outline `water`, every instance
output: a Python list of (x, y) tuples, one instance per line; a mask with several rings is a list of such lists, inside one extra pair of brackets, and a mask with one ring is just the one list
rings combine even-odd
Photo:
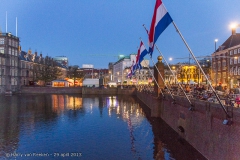
[(51, 94), (47, 95), (29, 95), (0, 96), (0, 159), (64, 159), (99, 160), (149, 160), (153, 159), (168, 160), (197, 160), (206, 159), (200, 154), (185, 141), (181, 139), (176, 132), (175, 132), (159, 118), (151, 118), (149, 109), (144, 105), (133, 97), (108, 96), (98, 97), (83, 97), (80, 95), (58, 95)]

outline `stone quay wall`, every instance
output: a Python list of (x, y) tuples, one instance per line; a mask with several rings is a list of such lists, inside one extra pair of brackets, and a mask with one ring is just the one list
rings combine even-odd
[(121, 87), (115, 88), (114, 87), (108, 88), (97, 88), (83, 87), (82, 90), (82, 94), (85, 95), (85, 94), (88, 95), (95, 95), (93, 94), (99, 95), (103, 94), (104, 95), (136, 95), (136, 89), (135, 87), (127, 88), (119, 88)]
[(45, 93), (54, 94), (75, 94), (94, 95), (102, 95), (100, 94), (107, 95), (136, 95), (136, 89), (135, 87), (129, 88), (100, 88), (82, 87), (22, 87), (20, 93), (33, 94), (47, 94)]
[(162, 100), (152, 96), (153, 95), (138, 92), (137, 97), (147, 105), (151, 110), (152, 116), (156, 117), (160, 117), (183, 138), (187, 141), (204, 156), (208, 159), (215, 160), (236, 160), (240, 159), (240, 154), (239, 150), (240, 146), (240, 109), (236, 108), (233, 108), (233, 112), (232, 125), (226, 125), (222, 122), (227, 118), (225, 113), (219, 104), (198, 100), (190, 99), (194, 105), (195, 109), (194, 111), (189, 111), (190, 105), (186, 98), (182, 97), (174, 96), (176, 104), (171, 103), (173, 102), (172, 98), (168, 95)]
[(21, 89), (20, 93), (27, 94), (44, 94), (48, 93), (51, 94), (82, 94), (82, 87), (32, 87), (26, 86), (28, 87), (21, 87)]

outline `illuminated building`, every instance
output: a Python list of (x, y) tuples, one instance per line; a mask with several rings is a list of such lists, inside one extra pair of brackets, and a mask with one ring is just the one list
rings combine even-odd
[[(216, 85), (220, 82), (221, 82), (223, 86), (228, 86), (231, 88), (240, 84), (240, 33), (236, 33), (236, 28), (232, 28), (232, 34), (223, 44), (218, 47), (214, 53), (212, 53), (212, 84)], [(217, 40), (215, 43), (215, 47), (217, 45), (216, 44)]]

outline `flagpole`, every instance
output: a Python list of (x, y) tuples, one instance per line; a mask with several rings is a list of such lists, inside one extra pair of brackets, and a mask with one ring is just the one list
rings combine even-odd
[[(161, 52), (160, 51), (157, 45), (155, 43), (155, 46), (160, 54), (163, 58), (171, 72), (174, 77), (174, 78), (178, 85), (180, 87), (188, 101), (192, 107), (193, 107), (193, 105), (186, 93), (178, 81), (176, 77), (168, 63)], [(193, 109), (193, 108), (189, 108), (192, 109)]]
[[(178, 81), (176, 77), (171, 69), (171, 68), (166, 60), (163, 55), (160, 51), (157, 45), (155, 44), (154, 44), (156, 47), (158, 51), (163, 58), (171, 72), (174, 77), (175, 81), (176, 81), (183, 92), (185, 97), (186, 97), (191, 106), (192, 107), (193, 107), (193, 105), (190, 100), (188, 96), (186, 94), (184, 90)], [(147, 32), (148, 34), (148, 32), (144, 24), (143, 25), (144, 28)], [(194, 108), (189, 108), (192, 110)]]
[(202, 68), (194, 55), (192, 51), (185, 40), (178, 28), (174, 22), (173, 20), (172, 22), (176, 30), (180, 36), (187, 48), (191, 54), (196, 63), (206, 79), (215, 95), (217, 99), (225, 113), (227, 117), (227, 118), (231, 118), (233, 117), (228, 114), (226, 109), (223, 105), (220, 99), (212, 85), (208, 78), (204, 72)]

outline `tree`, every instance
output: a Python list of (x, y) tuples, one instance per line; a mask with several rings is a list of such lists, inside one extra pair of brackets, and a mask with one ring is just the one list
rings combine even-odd
[(44, 60), (44, 64), (36, 66), (35, 70), (36, 69), (37, 70), (36, 73), (36, 80), (40, 80), (44, 82), (44, 85), (46, 85), (46, 82), (50, 82), (54, 80), (55, 80), (62, 75), (62, 72), (60, 68), (58, 67), (57, 62), (55, 62), (52, 58), (48, 57), (47, 56)]
[(75, 66), (69, 66), (68, 69), (68, 76), (69, 78), (74, 80), (74, 86), (75, 88), (75, 84), (76, 80), (81, 81), (82, 80), (84, 76), (83, 75), (83, 71), (82, 73), (80, 69), (79, 71), (79, 66), (77, 65), (73, 65)]

